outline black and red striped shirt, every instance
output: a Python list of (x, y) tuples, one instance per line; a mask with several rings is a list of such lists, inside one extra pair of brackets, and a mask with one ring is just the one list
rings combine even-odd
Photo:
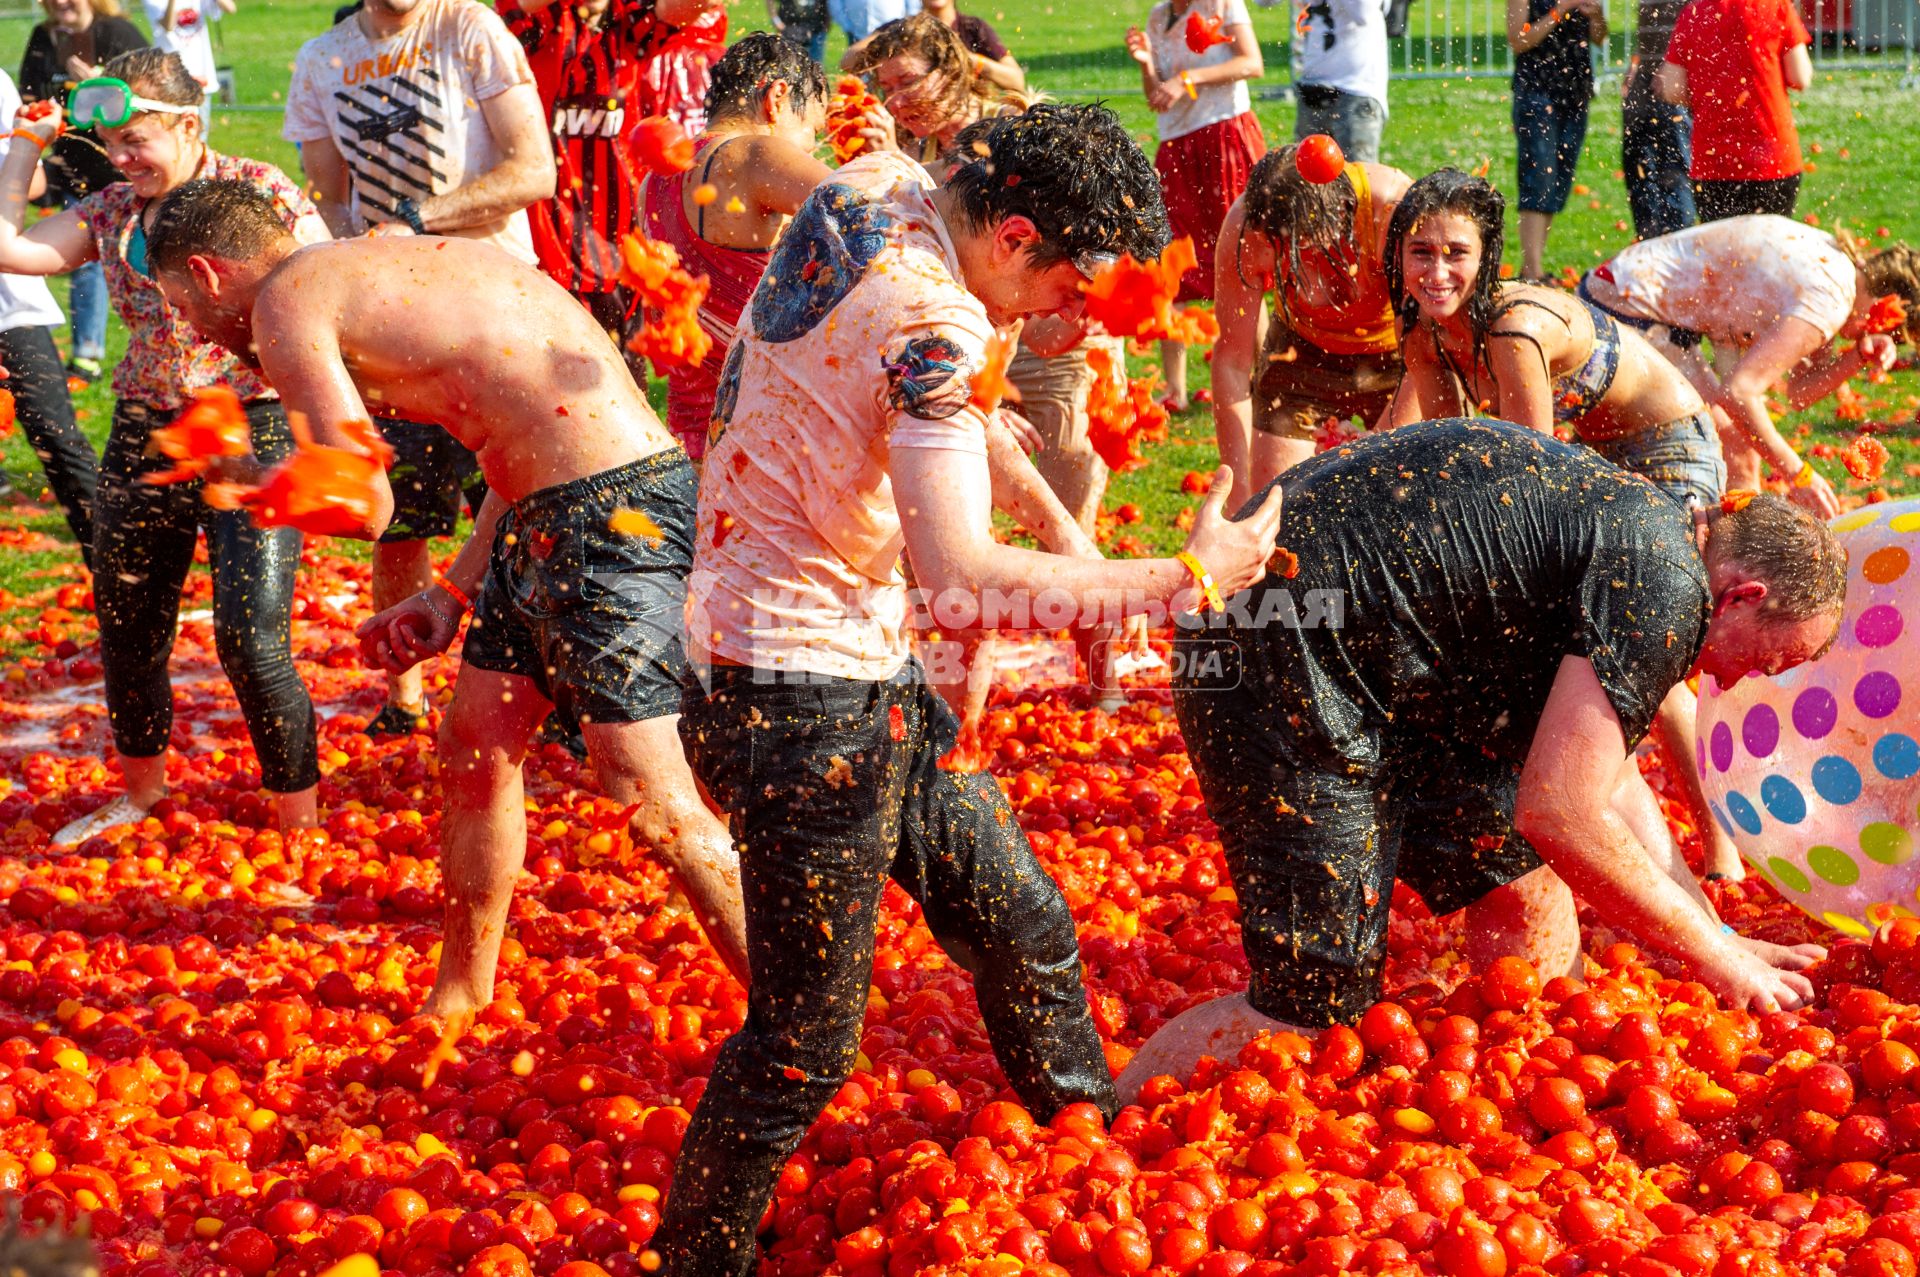
[[(684, 102), (663, 100), (662, 88), (686, 78), (673, 69), (691, 35), (724, 47), (725, 10), (717, 11), (717, 41), (709, 19), (681, 30), (657, 20), (652, 0), (612, 0), (596, 27), (580, 20), (576, 5), (560, 0), (532, 13), (521, 9), (517, 0), (499, 0), (498, 11), (527, 53), (549, 122), (556, 158), (556, 196), (528, 210), (539, 263), (561, 285), (577, 295), (612, 292), (619, 273), (619, 240), (637, 227), (642, 172), (630, 154), (624, 138), (638, 120), (650, 114), (671, 113), (694, 133), (704, 121), (686, 114)], [(702, 74), (695, 109), (704, 109), (705, 83)]]

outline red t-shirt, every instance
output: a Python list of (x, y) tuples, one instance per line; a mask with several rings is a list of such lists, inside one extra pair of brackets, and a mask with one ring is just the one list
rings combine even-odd
[(1679, 13), (1665, 60), (1685, 69), (1693, 116), (1693, 156), (1690, 176), (1697, 180), (1773, 180), (1793, 176), (1802, 170), (1801, 150), (1788, 99), (1781, 56), (1794, 47), (1810, 43), (1810, 37), (1792, 0), (1693, 0)]

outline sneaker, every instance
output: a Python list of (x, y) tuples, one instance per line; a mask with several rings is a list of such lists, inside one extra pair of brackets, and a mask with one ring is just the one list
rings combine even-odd
[(76, 356), (68, 361), (66, 368), (70, 382), (77, 381), (83, 386), (90, 385), (99, 379), (102, 373), (102, 365), (100, 359)]
[(55, 847), (77, 846), (116, 827), (137, 823), (148, 816), (148, 809), (140, 806), (124, 794), (90, 814), (70, 822), (54, 835), (51, 844)]
[(411, 709), (389, 703), (380, 712), (363, 730), (370, 738), (379, 739), (412, 734), (420, 729), (426, 714), (424, 706)]

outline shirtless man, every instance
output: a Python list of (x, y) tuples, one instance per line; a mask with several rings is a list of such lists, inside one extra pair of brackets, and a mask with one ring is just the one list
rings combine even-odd
[[(684, 659), (679, 636), (685, 577), (690, 567), (696, 487), (690, 463), (655, 417), (617, 350), (587, 311), (548, 277), (489, 246), (462, 239), (403, 237), (337, 241), (318, 254), (299, 248), (262, 197), (242, 182), (193, 181), (170, 196), (149, 235), (149, 261), (170, 303), (202, 332), (258, 365), (321, 443), (351, 447), (341, 426), (368, 418), (371, 404), (410, 420), (440, 423), (477, 454), (491, 491), (475, 529), (442, 582), (375, 616), (359, 630), (371, 661), (393, 670), (447, 650), (472, 599), (478, 606), (440, 743), (447, 793), (444, 864), (448, 900), (445, 950), (425, 1011), (450, 1017), (487, 1005), (525, 839), (521, 762), (533, 731), (555, 704), (575, 711), (605, 792), (634, 807), (633, 841), (658, 853), (685, 888), (721, 955), (737, 974), (747, 969), (736, 860), (726, 831), (702, 803), (675, 734)], [(392, 494), (382, 491), (380, 510), (357, 534), (372, 539), (387, 521)]]
[[(1248, 480), (1233, 492), (1234, 509), (1277, 476), (1314, 454), (1319, 427), (1326, 419), (1360, 417), (1370, 426), (1383, 422), (1401, 377), (1401, 363), (1384, 263), (1386, 233), (1396, 204), (1410, 185), (1404, 172), (1378, 164), (1350, 162), (1335, 183), (1310, 184), (1298, 172), (1291, 143), (1263, 156), (1223, 221), (1215, 263), (1215, 312), (1222, 330), (1213, 355), (1215, 428), (1222, 461)], [(1270, 316), (1264, 303), (1270, 291), (1275, 302)]]

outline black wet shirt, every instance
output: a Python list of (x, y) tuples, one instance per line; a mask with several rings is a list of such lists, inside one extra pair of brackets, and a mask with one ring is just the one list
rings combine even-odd
[[(1270, 577), (1240, 602), (1252, 615), (1238, 624), (1245, 688), (1272, 726), (1290, 736), (1308, 758), (1364, 768), (1380, 764), (1390, 752), (1436, 738), (1518, 763), (1526, 756), (1563, 655), (1589, 658), (1632, 746), (1644, 735), (1662, 698), (1689, 672), (1705, 636), (1711, 599), (1688, 513), (1649, 484), (1583, 448), (1504, 422), (1455, 420), (1417, 424), (1343, 446), (1290, 470), (1281, 480), (1286, 499), (1279, 541), (1299, 558), (1296, 578)], [(1311, 604), (1312, 591), (1340, 591), (1339, 605), (1305, 608), (1306, 624), (1286, 624), (1290, 609), (1261, 608), (1262, 597), (1279, 588)]]

